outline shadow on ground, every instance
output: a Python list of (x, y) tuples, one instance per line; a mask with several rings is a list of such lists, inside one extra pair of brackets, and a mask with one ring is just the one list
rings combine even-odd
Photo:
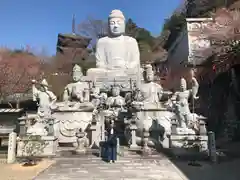
[(170, 151), (162, 150), (166, 156), (167, 155), (174, 165), (190, 180), (239, 180), (240, 178), (240, 169), (239, 171), (240, 163), (240, 143), (237, 144), (239, 145), (227, 145), (221, 149), (218, 149), (223, 153), (218, 156), (218, 162), (214, 164), (209, 161), (209, 159), (203, 156), (194, 155), (194, 154), (187, 156), (181, 156), (183, 157), (172, 155), (174, 154), (170, 153), (168, 152)]

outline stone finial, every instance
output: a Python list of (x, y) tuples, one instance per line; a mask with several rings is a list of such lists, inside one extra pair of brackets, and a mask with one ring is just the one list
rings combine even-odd
[(115, 9), (116, 10), (112, 10), (109, 16), (109, 19), (114, 18), (120, 18), (124, 20), (125, 20), (125, 18), (122, 12), (122, 11)]
[(75, 66), (73, 68), (73, 72), (82, 72), (82, 69), (79, 65), (75, 64)]
[(40, 84), (40, 85), (48, 87), (49, 86), (47, 80), (45, 79), (43, 79), (41, 83)]

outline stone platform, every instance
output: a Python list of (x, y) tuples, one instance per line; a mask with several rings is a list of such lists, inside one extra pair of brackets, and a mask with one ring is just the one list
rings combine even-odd
[(33, 180), (56, 180), (54, 179), (63, 180), (114, 180), (112, 179), (121, 180), (182, 180), (188, 180), (165, 156), (161, 156), (161, 158), (152, 157), (148, 158), (136, 158), (120, 157), (116, 163), (112, 164), (107, 163), (98, 158), (89, 155), (81, 158), (58, 158), (56, 163), (51, 167), (39, 175)]

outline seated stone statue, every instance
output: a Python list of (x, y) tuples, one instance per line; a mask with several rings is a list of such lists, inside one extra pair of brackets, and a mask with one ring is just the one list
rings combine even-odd
[(87, 76), (92, 76), (96, 77), (108, 75), (108, 78), (119, 76), (127, 76), (131, 74), (135, 74), (140, 73), (140, 55), (137, 41), (134, 38), (124, 35), (125, 31), (125, 18), (123, 14), (120, 10), (113, 10), (109, 16), (108, 21), (109, 33), (107, 37), (100, 38), (97, 43), (96, 48), (96, 64), (97, 68), (88, 69)]
[(111, 92), (112, 92), (112, 96), (108, 97), (106, 103), (106, 104), (109, 108), (114, 107), (121, 107), (125, 105), (125, 99), (121, 96), (120, 95), (120, 87), (116, 86), (113, 86)]
[[(81, 67), (77, 65), (75, 65), (73, 69), (73, 80), (74, 82), (67, 85), (64, 90), (63, 98), (64, 102), (66, 102), (68, 106), (74, 109), (80, 109), (83, 107), (90, 107), (94, 106), (88, 101), (90, 100), (89, 97), (90, 97), (89, 92), (89, 86), (87, 82), (83, 82), (82, 79), (83, 75)], [(61, 106), (60, 104), (59, 106)]]
[(101, 94), (99, 87), (95, 87), (94, 85), (91, 91), (90, 98), (91, 96), (91, 102), (93, 103), (94, 107), (98, 107), (100, 105), (105, 103), (107, 99), (107, 94), (102, 92)]
[(136, 91), (138, 91), (135, 95), (135, 101), (132, 103), (135, 105), (142, 105), (144, 109), (153, 109), (162, 108), (160, 101), (161, 101), (162, 96), (164, 93), (169, 94), (171, 94), (171, 92), (167, 92), (163, 91), (163, 89), (161, 85), (153, 82), (154, 76), (153, 70), (151, 65), (147, 65), (145, 70), (144, 73), (144, 79), (145, 83), (141, 84), (140, 88)]
[(35, 80), (32, 80), (32, 85), (33, 99), (34, 101), (38, 101), (38, 113), (40, 113), (44, 115), (45, 116), (50, 116), (52, 111), (52, 109), (57, 99), (57, 98), (54, 94), (54, 93), (48, 90), (49, 85), (48, 84), (46, 80), (47, 79), (43, 79), (41, 83), (39, 83), (40, 87), (39, 91), (35, 86), (36, 82)]

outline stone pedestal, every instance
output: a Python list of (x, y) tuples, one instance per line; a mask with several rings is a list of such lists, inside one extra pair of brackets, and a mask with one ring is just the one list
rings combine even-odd
[[(208, 141), (208, 136), (206, 135), (201, 135), (187, 134), (183, 134), (173, 135), (173, 133), (170, 137), (170, 147), (173, 153), (177, 155), (182, 155), (188, 152), (189, 151), (193, 150), (194, 152), (206, 152), (207, 149), (206, 149)], [(194, 147), (191, 145), (195, 144), (195, 146)], [(197, 147), (197, 151), (196, 150)]]
[(18, 119), (19, 121), (19, 134), (20, 136), (24, 136), (26, 133), (26, 118), (24, 117), (22, 117)]
[(29, 135), (31, 136), (24, 136), (19, 138), (17, 142), (17, 157), (48, 157), (55, 156), (56, 154), (57, 142), (57, 138), (53, 136), (33, 136)]
[(16, 142), (17, 138), (17, 134), (14, 132), (10, 133), (9, 135), (8, 150), (7, 163), (14, 163), (16, 158), (16, 150), (17, 140)]
[(88, 127), (92, 120), (92, 110), (91, 110), (88, 112), (84, 111), (67, 109), (65, 110), (61, 109), (63, 110), (55, 111), (52, 116), (53, 116), (54, 120), (54, 126), (53, 124), (54, 130), (54, 137), (55, 135), (58, 139), (58, 142), (61, 143), (69, 143), (76, 144), (77, 141), (76, 134), (80, 128), (84, 131), (85, 131), (87, 127)]

